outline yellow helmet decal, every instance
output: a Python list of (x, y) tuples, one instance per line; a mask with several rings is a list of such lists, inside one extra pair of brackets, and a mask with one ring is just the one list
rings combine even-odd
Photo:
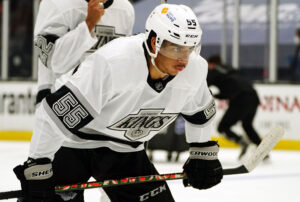
[(164, 8), (163, 8), (161, 12), (162, 14), (166, 14), (168, 12), (168, 8), (166, 7)]

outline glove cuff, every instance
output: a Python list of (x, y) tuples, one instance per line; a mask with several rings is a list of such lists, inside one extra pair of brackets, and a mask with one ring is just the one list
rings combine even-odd
[(192, 147), (204, 147), (213, 146), (215, 145), (219, 146), (217, 141), (207, 141), (209, 142), (194, 143), (189, 143), (189, 146)]
[(210, 142), (202, 143), (191, 143), (189, 149), (190, 159), (197, 159), (210, 160), (214, 160), (218, 159), (219, 145), (214, 141), (208, 141)]
[(30, 158), (23, 164), (25, 165), (24, 174), (26, 180), (43, 180), (51, 178), (53, 175), (52, 164), (49, 158), (44, 158), (34, 159)]

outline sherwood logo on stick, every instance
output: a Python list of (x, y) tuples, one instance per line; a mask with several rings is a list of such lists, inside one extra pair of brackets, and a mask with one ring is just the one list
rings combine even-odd
[(178, 114), (174, 113), (162, 113), (164, 109), (142, 109), (136, 114), (131, 114), (127, 116), (121, 120), (111, 126), (108, 127), (109, 129), (121, 131), (125, 131), (125, 132), (124, 136), (129, 139), (132, 140), (137, 140), (147, 136), (152, 131), (160, 131), (160, 130), (168, 125), (175, 120)]

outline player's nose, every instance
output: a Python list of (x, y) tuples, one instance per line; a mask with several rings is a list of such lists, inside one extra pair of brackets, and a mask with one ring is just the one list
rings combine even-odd
[(177, 65), (184, 66), (186, 66), (188, 62), (188, 59), (177, 59)]

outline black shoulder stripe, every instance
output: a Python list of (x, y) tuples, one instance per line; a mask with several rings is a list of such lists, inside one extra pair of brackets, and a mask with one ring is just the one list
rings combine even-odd
[(93, 120), (93, 117), (70, 89), (66, 86), (63, 86), (55, 92), (51, 94), (46, 97), (46, 101), (51, 109), (57, 117), (63, 124), (67, 129), (73, 133), (75, 133), (81, 128), (88, 124), (89, 122)]
[(215, 115), (216, 112), (215, 103), (213, 99), (212, 102), (203, 110), (196, 113), (192, 115), (189, 115), (181, 114), (185, 120), (193, 124), (200, 125), (202, 125), (206, 123)]
[(35, 44), (35, 48), (37, 48), (38, 52), (38, 56), (43, 64), (47, 67), (48, 67), (47, 63), (48, 63), (49, 56), (50, 56), (54, 46), (55, 42), (59, 37), (55, 35), (38, 35)]
[(36, 104), (38, 104), (46, 97), (51, 94), (51, 90), (49, 89), (44, 89), (39, 91), (38, 92), (36, 98)]

